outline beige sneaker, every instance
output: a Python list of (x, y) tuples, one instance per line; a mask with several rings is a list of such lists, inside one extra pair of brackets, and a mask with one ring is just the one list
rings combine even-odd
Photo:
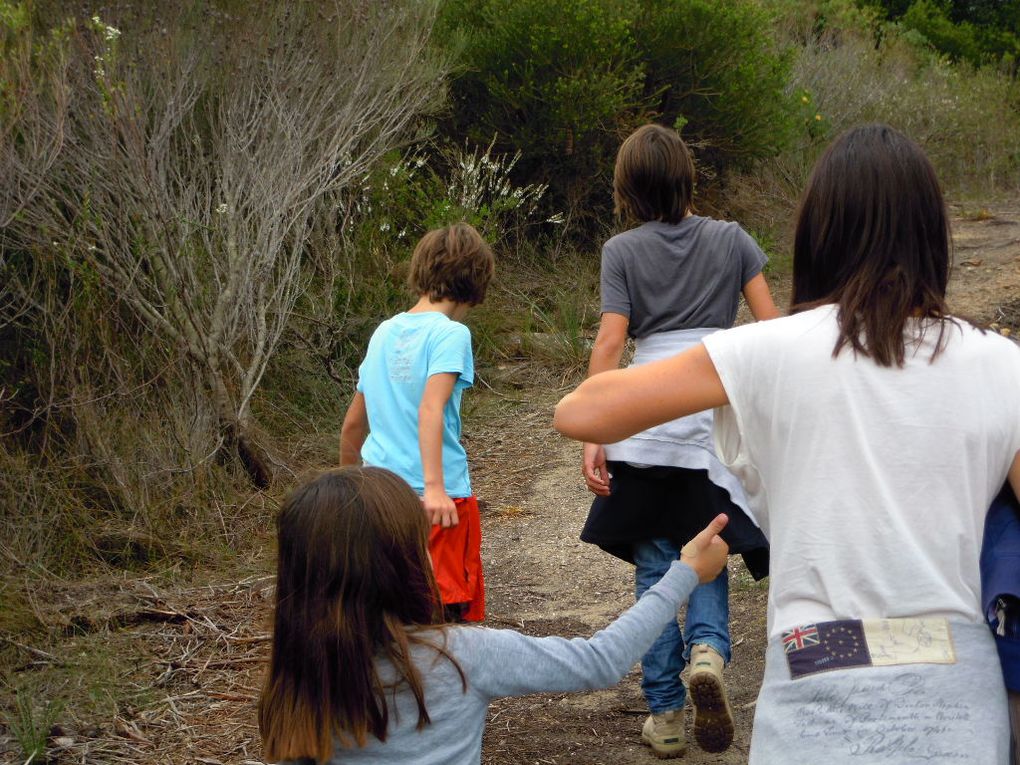
[(684, 714), (682, 709), (672, 710), (659, 714), (653, 714), (647, 717), (642, 728), (642, 739), (651, 746), (654, 755), (659, 758), (664, 759), (682, 756), (686, 746), (684, 730)]
[(734, 728), (732, 712), (727, 698), (722, 675), (724, 660), (714, 649), (707, 645), (699, 644), (692, 647), (688, 683), (689, 696), (695, 709), (693, 732), (698, 746), (706, 752), (715, 753), (725, 751), (732, 743)]

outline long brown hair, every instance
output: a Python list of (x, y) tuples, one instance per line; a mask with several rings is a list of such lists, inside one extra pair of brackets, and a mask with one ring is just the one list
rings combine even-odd
[(829, 146), (815, 166), (801, 201), (794, 242), (794, 278), (791, 313), (831, 302), (838, 305), (839, 336), (832, 355), (836, 356), (845, 345), (883, 366), (902, 366), (905, 358), (908, 320), (920, 318), (915, 342), (935, 323), (939, 330), (931, 359), (943, 349), (948, 310), (944, 299), (950, 271), (949, 227), (944, 200), (934, 169), (920, 147), (902, 133), (886, 125), (874, 124), (848, 129)]
[(644, 222), (657, 220), (676, 224), (692, 209), (695, 168), (689, 149), (676, 131), (656, 124), (641, 126), (624, 140), (617, 154), (613, 180), (615, 212), (623, 218)]
[(321, 763), (331, 758), (335, 746), (364, 746), (370, 734), (384, 741), (389, 717), (386, 698), (391, 689), (384, 686), (376, 667), (377, 658), (388, 659), (417, 701), (419, 729), (429, 723), (421, 675), (411, 659), (410, 644), (427, 644), (456, 664), (442, 646), (430, 643), (415, 628), (430, 627), (440, 622), (439, 597), (427, 549), (428, 523), (419, 498), (403, 480), (385, 469), (352, 467), (329, 471), (295, 489), (286, 500), (278, 517), (278, 567), (271, 661), (257, 713), (267, 762), (312, 758)]

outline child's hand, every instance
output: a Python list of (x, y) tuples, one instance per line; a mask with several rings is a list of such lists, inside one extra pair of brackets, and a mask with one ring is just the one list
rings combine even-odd
[(611, 477), (607, 468), (604, 449), (602, 445), (590, 443), (583, 443), (583, 460), (582, 473), (588, 488), (592, 493), (601, 496), (609, 496), (610, 492), (609, 480)]
[(432, 490), (426, 489), (422, 499), (424, 510), (433, 525), (441, 525), (444, 529), (458, 525), (459, 519), (455, 502), (442, 490)]
[(729, 546), (717, 535), (725, 528), (729, 518), (723, 514), (719, 514), (706, 528), (680, 549), (681, 555), (680, 560), (690, 566), (697, 574), (701, 583), (706, 583), (714, 580), (726, 565)]

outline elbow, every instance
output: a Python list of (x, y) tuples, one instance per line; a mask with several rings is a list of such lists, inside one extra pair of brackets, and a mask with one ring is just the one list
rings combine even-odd
[(590, 411), (576, 391), (561, 399), (555, 408), (553, 418), (553, 426), (558, 432), (567, 437), (575, 440), (594, 443), (602, 443), (613, 442), (605, 440), (608, 433), (597, 413)]
[(593, 344), (591, 353), (592, 357), (608, 362), (608, 365), (615, 368), (623, 354), (626, 338), (626, 336), (618, 337), (611, 337), (597, 336)]

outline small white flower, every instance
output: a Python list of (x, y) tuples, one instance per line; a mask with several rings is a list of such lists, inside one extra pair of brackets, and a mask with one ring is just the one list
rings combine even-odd
[(398, 233), (397, 238), (400, 239), (404, 238), (406, 235), (406, 229), (403, 229)]
[(107, 42), (111, 42), (121, 35), (120, 30), (114, 27), (110, 26), (106, 26), (104, 29), (104, 37)]
[(215, 211), (219, 214), (224, 214), (227, 212), (228, 208), (227, 204), (224, 202), (217, 206)]
[(387, 222), (383, 222), (380, 226), (380, 231), (385, 233), (386, 232), (390, 230), (390, 224)]

